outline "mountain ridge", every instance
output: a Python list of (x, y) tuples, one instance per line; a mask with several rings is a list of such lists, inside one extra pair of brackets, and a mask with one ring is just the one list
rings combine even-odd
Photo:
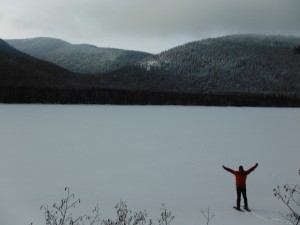
[[(131, 63), (114, 70), (95, 75), (83, 75), (73, 73), (42, 60), (36, 59), (0, 41), (0, 55), (1, 85), (0, 102), (36, 102), (55, 103), (134, 104), (141, 104), (226, 105), (251, 106), (300, 106), (300, 56), (299, 49), (300, 38), (265, 36), (246, 36), (228, 36), (202, 40), (185, 44), (171, 49), (158, 54), (147, 57), (135, 63)], [(94, 47), (89, 45), (83, 45), (85, 49)], [(64, 41), (56, 44), (65, 45)], [(15, 100), (3, 101), (8, 98)]]
[[(190, 91), (219, 92), (229, 91), (234, 92), (262, 92), (263, 90), (273, 92), (281, 89), (291, 89), (295, 88), (300, 95), (299, 87), (300, 77), (300, 54), (295, 54), (295, 47), (300, 44), (300, 38), (296, 37), (273, 36), (267, 35), (230, 35), (218, 38), (211, 38), (188, 43), (163, 52), (160, 54), (149, 57), (141, 61), (138, 66), (148, 71), (161, 74), (169, 74), (187, 81), (185, 89)], [(296, 84), (293, 88), (287, 88), (290, 83)], [(283, 83), (286, 83), (284, 88), (282, 88)]]
[(37, 59), (31, 56), (12, 47), (6, 42), (0, 38), (0, 67), (1, 73), (0, 78), (2, 87), (41, 87), (39, 88), (48, 87), (63, 87), (72, 86), (72, 83), (76, 76), (67, 70), (49, 62), (43, 60)]
[(149, 53), (138, 51), (133, 51), (114, 48), (104, 48), (89, 44), (72, 44), (66, 41), (60, 39), (45, 37), (37, 37), (39, 38), (19, 39), (13, 39), (5, 40), (12, 46), (34, 57), (48, 61), (76, 73), (89, 74), (97, 74), (111, 71), (122, 67), (129, 64), (133, 64), (143, 58), (152, 55)]

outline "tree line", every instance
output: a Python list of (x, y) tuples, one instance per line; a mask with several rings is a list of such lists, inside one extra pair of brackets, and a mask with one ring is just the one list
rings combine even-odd
[(295, 95), (255, 94), (231, 93), (220, 93), (216, 94), (202, 93), (187, 93), (165, 92), (138, 91), (128, 90), (122, 90), (99, 88), (67, 89), (68, 88), (46, 88), (14, 87), (0, 87), (0, 103), (32, 103), (55, 104), (105, 104), (128, 105), (195, 105), (218, 106), (259, 106), (282, 107), (300, 107), (300, 97)]

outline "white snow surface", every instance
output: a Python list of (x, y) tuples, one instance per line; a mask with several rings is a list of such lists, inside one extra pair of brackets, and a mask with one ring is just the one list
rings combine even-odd
[[(175, 217), (171, 225), (198, 225), (207, 224), (200, 211), (208, 208), (215, 215), (209, 225), (231, 225), (235, 224), (252, 225), (287, 224), (278, 212), (288, 212), (282, 203), (273, 196), (273, 188), (286, 183), (299, 184), (300, 154), (300, 109), (278, 108), (195, 107), (165, 106), (96, 106), (72, 105), (68, 106), (56, 105), (2, 105), (0, 107), (0, 172), (1, 176), (0, 195), (0, 225), (27, 225), (32, 222), (36, 225), (46, 224), (40, 206), (45, 203), (50, 206), (61, 199), (65, 194), (64, 189), (67, 185), (81, 202), (73, 213), (76, 215), (91, 214), (93, 207), (99, 204), (103, 218), (116, 218), (114, 206), (122, 199), (127, 202), (129, 208), (134, 211), (146, 209), (149, 217), (155, 220), (159, 217), (159, 211), (163, 202)], [(236, 198), (234, 176), (222, 169), (223, 164), (236, 170), (241, 164), (247, 169), (257, 162), (260, 166), (248, 176), (247, 185), (248, 201), (253, 213), (241, 213), (233, 209)]]

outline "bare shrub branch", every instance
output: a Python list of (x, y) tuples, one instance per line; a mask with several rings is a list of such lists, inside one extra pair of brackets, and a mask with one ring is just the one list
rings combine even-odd
[(69, 187), (65, 187), (66, 197), (64, 197), (60, 200), (59, 204), (55, 203), (50, 207), (47, 205), (43, 205), (39, 208), (44, 211), (45, 217), (46, 225), (84, 225), (86, 221), (89, 225), (95, 225), (100, 224), (100, 216), (99, 207), (97, 206), (93, 211), (94, 215), (92, 216), (82, 216), (74, 217), (72, 213), (72, 209), (74, 209), (79, 203), (80, 205), (80, 199), (75, 199), (75, 195), (74, 194), (70, 194), (70, 190)]
[(172, 215), (171, 211), (167, 211), (166, 206), (165, 208), (165, 204), (162, 204), (162, 206), (160, 210), (160, 218), (157, 219), (157, 220), (159, 224), (160, 225), (170, 225), (172, 220), (176, 217)]
[[(285, 205), (289, 210), (291, 212), (285, 215), (281, 215), (287, 220), (290, 221), (293, 225), (298, 225), (300, 221), (300, 186), (298, 185), (291, 186), (288, 184), (284, 184), (283, 188), (278, 185), (277, 187), (273, 189), (274, 195), (285, 204)], [(299, 171), (299, 176), (300, 174), (300, 169)]]
[(103, 224), (106, 225), (144, 225), (147, 221), (147, 214), (146, 210), (142, 211), (136, 212), (132, 215), (132, 211), (128, 209), (127, 202), (120, 200), (120, 202), (115, 206), (117, 217), (115, 220), (110, 219), (104, 220), (103, 219)]
[(210, 209), (208, 208), (204, 211), (205, 210), (201, 210), (201, 212), (203, 216), (206, 220), (206, 224), (209, 225), (210, 221), (214, 218), (214, 214), (211, 215), (210, 213)]

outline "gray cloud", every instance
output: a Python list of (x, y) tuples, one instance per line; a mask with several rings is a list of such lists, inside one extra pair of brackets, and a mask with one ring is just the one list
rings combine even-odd
[(300, 0), (209, 0), (129, 0), (51, 0), (29, 0), (25, 1), (19, 0), (2, 0), (0, 10), (0, 22), (2, 38), (13, 38), (33, 36), (49, 36), (63, 38), (68, 41), (92, 43), (97, 45), (133, 49), (138, 49), (153, 52), (157, 52), (185, 42), (215, 36), (233, 33), (259, 33), (293, 35), (300, 35)]

